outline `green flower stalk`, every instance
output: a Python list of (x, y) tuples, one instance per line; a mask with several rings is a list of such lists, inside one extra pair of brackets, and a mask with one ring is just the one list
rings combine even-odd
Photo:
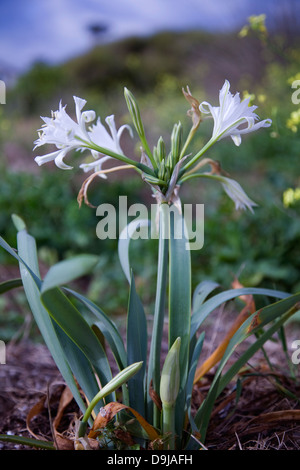
[(160, 385), (160, 397), (162, 402), (163, 424), (163, 434), (170, 433), (170, 438), (168, 441), (168, 446), (171, 451), (175, 448), (175, 406), (177, 397), (179, 392), (180, 382), (180, 373), (179, 356), (181, 343), (181, 339), (179, 336), (173, 344), (168, 353), (163, 366)]
[(78, 437), (84, 437), (88, 421), (94, 408), (98, 402), (116, 390), (122, 385), (126, 382), (134, 375), (139, 371), (142, 365), (142, 361), (131, 365), (127, 367), (116, 375), (113, 379), (102, 388), (95, 396), (88, 407), (79, 426)]

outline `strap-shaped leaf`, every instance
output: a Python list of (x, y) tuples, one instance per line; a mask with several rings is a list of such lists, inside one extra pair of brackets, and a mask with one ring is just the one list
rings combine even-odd
[[(200, 433), (202, 441), (204, 442), (205, 437), (212, 407), (215, 400), (240, 369), (275, 333), (300, 307), (300, 293), (299, 293), (269, 305), (251, 315), (240, 327), (232, 338), (226, 350), (222, 360), (217, 370), (212, 384), (205, 400), (198, 411), (194, 419)], [(228, 360), (238, 345), (248, 337), (270, 323), (273, 323), (270, 327), (260, 335), (256, 341), (247, 349), (223, 376), (221, 375)]]
[(182, 431), (184, 418), (185, 401), (185, 388), (188, 374), (190, 336), (191, 312), (191, 269), (190, 252), (184, 224), (184, 219), (179, 213), (177, 208), (173, 206), (170, 212), (170, 228), (169, 283), (169, 348), (179, 336), (181, 338), (180, 359), (179, 357), (180, 369), (180, 389), (176, 404), (176, 431), (180, 439)]
[(221, 305), (225, 302), (234, 298), (244, 295), (261, 295), (276, 298), (283, 299), (289, 296), (290, 294), (280, 291), (270, 289), (260, 288), (239, 288), (237, 289), (231, 289), (220, 293), (207, 300), (199, 307), (197, 311), (193, 312), (191, 323), (191, 339), (195, 335), (198, 329), (203, 322), (212, 311)]
[[(42, 302), (49, 314), (60, 327), (81, 350), (86, 356), (93, 366), (101, 382), (102, 386), (111, 380), (112, 376), (110, 366), (104, 350), (96, 335), (78, 310), (74, 306), (63, 292), (58, 288), (52, 288), (49, 290), (43, 290), (41, 297)], [(110, 396), (109, 401), (115, 398)]]
[(19, 261), (20, 271), (24, 289), (29, 305), (38, 327), (49, 350), (57, 366), (73, 395), (83, 413), (86, 407), (82, 399), (71, 370), (65, 356), (64, 351), (58, 339), (52, 322), (46, 310), (41, 303), (40, 298), (40, 293), (39, 288), (41, 284), (39, 273), (35, 240), (23, 229), (18, 235), (18, 241), (19, 255), (1, 238), (0, 243), (9, 252)]
[(129, 257), (129, 250), (130, 242), (134, 234), (139, 228), (149, 226), (149, 219), (135, 219), (126, 226), (122, 231), (119, 237), (118, 246), (118, 253), (121, 266), (126, 277), (130, 284), (131, 278), (131, 269)]
[(66, 260), (60, 262), (51, 267), (47, 273), (44, 279), (43, 284), (41, 291), (43, 292), (50, 289), (54, 287), (62, 286), (74, 280), (91, 272), (96, 265), (99, 261), (99, 257), (94, 255), (86, 254), (84, 255), (79, 255)]
[(131, 276), (127, 323), (127, 363), (130, 364), (143, 361), (143, 365), (139, 372), (134, 376), (128, 384), (130, 404), (145, 418), (145, 375), (147, 359), (147, 324), (143, 306), (139, 297), (136, 291), (133, 273)]
[[(70, 318), (69, 316), (65, 317), (66, 312), (73, 313), (73, 320), (81, 315), (71, 304), (58, 288), (48, 290), (41, 296), (38, 286), (42, 285), (40, 280), (36, 282), (39, 272), (35, 240), (24, 229), (17, 233), (21, 275), (23, 280), (25, 291), (30, 305), (42, 335), (57, 365), (74, 395), (75, 399), (79, 401), (82, 409), (86, 409), (84, 405), (76, 385), (63, 349), (59, 341), (54, 327), (51, 318), (53, 318), (59, 326), (86, 355), (86, 350), (81, 349), (82, 343), (76, 343), (76, 339), (69, 334), (68, 328), (63, 328), (66, 326), (66, 318)], [(96, 358), (93, 356), (94, 364), (88, 355), (84, 365), (83, 374), (85, 376), (88, 362), (92, 363), (99, 374), (99, 379), (105, 383), (110, 380), (111, 374), (108, 362), (102, 347), (96, 336), (90, 328), (90, 333), (89, 337), (95, 337), (93, 344), (95, 349), (100, 355), (101, 359), (97, 358), (100, 363), (98, 368)], [(79, 377), (78, 381), (84, 386), (85, 381), (83, 377)], [(76, 328), (72, 322), (70, 322), (72, 332)], [(87, 384), (87, 396), (89, 396), (90, 384)], [(59, 323), (58, 318), (64, 318), (65, 322)], [(73, 353), (78, 355), (76, 348)], [(57, 279), (61, 282), (61, 276)], [(28, 272), (27, 266), (31, 270)], [(33, 272), (33, 276), (29, 275)]]
[(12, 289), (23, 286), (22, 279), (20, 278), (18, 279), (14, 279), (0, 283), (0, 294), (7, 292)]
[(193, 312), (197, 312), (198, 310), (212, 291), (216, 289), (221, 286), (219, 284), (213, 281), (209, 280), (205, 280), (198, 284), (195, 289), (193, 294), (192, 305), (192, 310)]
[[(99, 389), (99, 385), (95, 375), (94, 370), (91, 364), (83, 353), (62, 329), (54, 322), (53, 323), (59, 341), (64, 353), (64, 354), (70, 368), (80, 387), (83, 391), (89, 402), (93, 399), (94, 396), (98, 393)], [(98, 412), (100, 409), (100, 404), (98, 409), (97, 407)]]
[(194, 378), (199, 359), (202, 350), (204, 339), (205, 334), (206, 333), (202, 332), (197, 340), (190, 363), (188, 378), (186, 388), (186, 403), (189, 420), (191, 427), (194, 432), (198, 430), (191, 413), (191, 404), (192, 394), (194, 382)]
[(65, 290), (76, 298), (92, 313), (93, 317), (91, 324), (92, 326), (94, 324), (98, 326), (108, 343), (112, 351), (120, 370), (124, 369), (127, 365), (127, 356), (124, 345), (123, 340), (117, 328), (111, 319), (94, 303), (84, 296), (71, 289), (66, 288)]
[[(168, 271), (169, 227), (169, 216), (168, 205), (162, 203), (159, 207), (159, 245), (158, 254), (157, 277), (156, 292), (152, 331), (147, 378), (148, 406), (149, 417), (153, 407), (153, 402), (149, 393), (151, 385), (155, 393), (159, 394), (160, 384), (161, 349), (165, 314), (166, 295)], [(153, 408), (153, 422), (155, 426), (160, 427), (160, 413), (156, 406)]]

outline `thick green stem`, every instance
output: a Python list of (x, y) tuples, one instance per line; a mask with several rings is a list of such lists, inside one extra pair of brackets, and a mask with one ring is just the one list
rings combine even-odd
[(148, 392), (148, 410), (149, 416), (153, 407), (153, 426), (160, 427), (160, 410), (156, 405), (152, 406), (152, 400), (149, 394), (150, 385), (152, 379), (152, 386), (154, 391), (159, 395), (160, 379), (160, 374), (161, 346), (165, 311), (166, 289), (168, 270), (168, 243), (169, 221), (169, 213), (167, 204), (162, 204), (159, 208), (159, 242), (158, 265), (157, 281), (155, 307), (154, 311), (153, 330), (150, 349), (148, 373), (148, 382), (147, 386)]
[(168, 433), (171, 435), (166, 439), (165, 445), (164, 443), (165, 450), (175, 450), (175, 407), (176, 406), (172, 405), (163, 404), (163, 427), (162, 425), (163, 433), (164, 435)]

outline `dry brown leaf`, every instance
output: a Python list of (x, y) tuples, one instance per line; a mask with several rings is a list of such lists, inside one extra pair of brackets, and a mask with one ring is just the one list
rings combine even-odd
[[(57, 430), (66, 408), (69, 405), (73, 398), (73, 396), (69, 388), (65, 387), (63, 392), (61, 395), (58, 408), (57, 413), (54, 419), (51, 427), (52, 429), (54, 441), (55, 446), (60, 450), (74, 450), (74, 441), (64, 436), (60, 433)], [(27, 430), (34, 438), (47, 441), (44, 437), (38, 435), (33, 432), (30, 426), (31, 421), (36, 417), (42, 413), (45, 408), (46, 394), (32, 407), (27, 416), (26, 421)]]
[(67, 407), (71, 402), (73, 400), (73, 396), (68, 386), (66, 386), (63, 391), (61, 395), (58, 408), (57, 413), (53, 421), (53, 429), (55, 444), (59, 450), (74, 450), (74, 443), (73, 439), (70, 439), (62, 435), (57, 429), (59, 425), (64, 414), (64, 412)]
[(300, 410), (282, 410), (273, 412), (265, 413), (255, 417), (250, 420), (245, 424), (241, 425), (237, 424), (235, 427), (238, 431), (241, 436), (260, 433), (272, 427), (273, 430), (276, 425), (280, 426), (280, 423), (288, 421), (293, 422), (300, 422)]
[(112, 402), (102, 408), (98, 414), (95, 420), (88, 436), (90, 438), (94, 438), (98, 436), (101, 432), (101, 431), (116, 414), (121, 410), (126, 409), (130, 411), (137, 419), (141, 425), (148, 435), (151, 441), (159, 438), (159, 435), (155, 429), (136, 411), (130, 407), (124, 405), (117, 402)]
[(263, 414), (260, 415), (254, 418), (249, 422), (248, 422), (247, 426), (254, 423), (258, 423), (262, 421), (264, 423), (269, 423), (285, 421), (300, 421), (300, 410), (283, 410), (279, 411), (276, 411)]
[(135, 443), (130, 433), (125, 431), (121, 429), (116, 429), (114, 432), (115, 435), (118, 440), (124, 443), (129, 446), (133, 446)]
[(162, 403), (160, 397), (156, 391), (154, 390), (153, 385), (153, 381), (151, 380), (149, 388), (149, 395), (152, 400), (157, 407), (161, 412), (162, 409)]
[(43, 440), (46, 441), (46, 439), (42, 436), (35, 434), (32, 430), (30, 426), (30, 421), (31, 423), (32, 419), (41, 414), (44, 409), (45, 406), (46, 396), (43, 396), (30, 410), (26, 418), (26, 423), (27, 431), (35, 438), (39, 440)]
[(63, 416), (64, 412), (66, 408), (71, 402), (73, 400), (73, 396), (69, 388), (70, 387), (65, 387), (63, 392), (60, 398), (59, 405), (56, 416), (53, 422), (53, 427), (56, 432), (58, 430), (57, 429)]

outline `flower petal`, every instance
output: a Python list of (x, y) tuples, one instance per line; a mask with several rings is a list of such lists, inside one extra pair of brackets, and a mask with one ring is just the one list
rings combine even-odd
[[(210, 113), (214, 120), (214, 124), (212, 136), (212, 140), (216, 141), (228, 136), (230, 136), (236, 145), (240, 145), (241, 141), (241, 134), (252, 132), (262, 127), (269, 127), (273, 121), (269, 119), (254, 124), (259, 118), (254, 112), (257, 107), (255, 106), (249, 106), (249, 98), (242, 101), (241, 100), (238, 92), (233, 96), (230, 91), (230, 83), (226, 79), (219, 93), (219, 106), (217, 107), (212, 106), (209, 102), (203, 101), (199, 106), (200, 111), (207, 114)], [(246, 127), (241, 128), (242, 124), (246, 124)]]

